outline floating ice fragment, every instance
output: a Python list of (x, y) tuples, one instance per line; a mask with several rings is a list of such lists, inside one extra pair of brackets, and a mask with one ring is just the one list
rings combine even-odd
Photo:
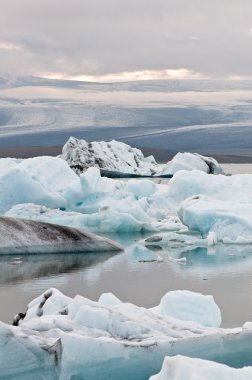
[(214, 301), (213, 297), (210, 295), (204, 295), (197, 293), (185, 290), (179, 290), (177, 291), (171, 291), (166, 294), (161, 300), (159, 306), (155, 307), (153, 310), (157, 313), (164, 316), (170, 316), (181, 320), (188, 321), (194, 321), (204, 326), (213, 327), (219, 327), (221, 323), (221, 313), (219, 308)]
[(173, 357), (165, 357), (160, 373), (156, 375), (150, 377), (149, 380), (248, 380), (252, 378), (252, 367), (246, 367), (237, 369), (229, 367), (229, 366), (210, 361), (177, 355)]

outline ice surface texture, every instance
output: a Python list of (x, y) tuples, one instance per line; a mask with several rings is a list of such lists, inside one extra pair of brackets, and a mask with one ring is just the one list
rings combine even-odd
[[(0, 371), (2, 377), (14, 376), (20, 373), (27, 374), (38, 371), (40, 365), (44, 368), (45, 357), (48, 357), (48, 370), (53, 363), (60, 379), (81, 378), (102, 380), (106, 379), (119, 380), (145, 380), (159, 371), (165, 356), (186, 355), (226, 363), (232, 363), (234, 367), (251, 363), (252, 350), (251, 346), (252, 330), (250, 324), (243, 328), (227, 329), (205, 327), (193, 321), (184, 321), (165, 315), (158, 314), (149, 309), (122, 302), (110, 294), (102, 295), (99, 301), (95, 302), (80, 296), (72, 298), (67, 297), (55, 289), (50, 289), (29, 304), (26, 314), (18, 314), (14, 320), (14, 328), (0, 323)], [(186, 302), (188, 295), (181, 294)], [(6, 365), (4, 359), (8, 360)]]

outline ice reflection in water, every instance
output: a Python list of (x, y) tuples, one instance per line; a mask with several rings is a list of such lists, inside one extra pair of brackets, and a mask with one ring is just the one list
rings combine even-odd
[[(0, 257), (0, 303), (6, 307), (0, 309), (0, 320), (11, 322), (13, 315), (20, 311), (24, 311), (26, 306), (29, 301), (50, 287), (56, 287), (65, 294), (72, 296), (80, 294), (92, 299), (97, 300), (102, 292), (112, 292), (122, 300), (132, 302), (142, 306), (151, 307), (159, 303), (161, 297), (169, 290), (185, 289), (213, 295), (222, 312), (223, 326), (239, 326), (248, 320), (252, 320), (252, 246), (242, 246), (219, 245), (214, 248), (180, 247), (173, 249), (160, 249), (150, 250), (138, 242), (143, 236), (113, 236), (113, 238), (125, 246), (125, 252), (114, 254), (103, 253), (70, 255), (31, 255), (20, 257), (22, 262), (13, 265), (11, 256)], [(170, 258), (177, 259), (185, 257), (185, 262), (176, 262)], [(159, 256), (164, 261), (156, 261)]]

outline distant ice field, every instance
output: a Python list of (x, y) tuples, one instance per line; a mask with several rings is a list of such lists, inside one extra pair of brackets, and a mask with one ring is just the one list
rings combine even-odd
[(33, 145), (62, 145), (71, 134), (78, 138), (82, 137), (89, 141), (117, 139), (135, 146), (159, 148), (179, 151), (189, 150), (194, 151), (239, 154), (246, 154), (251, 151), (252, 139), (252, 83), (236, 81), (207, 81), (201, 80), (187, 81), (150, 81), (125, 83), (97, 84), (78, 82), (49, 80), (32, 78), (20, 78), (13, 81), (0, 80), (0, 146)]

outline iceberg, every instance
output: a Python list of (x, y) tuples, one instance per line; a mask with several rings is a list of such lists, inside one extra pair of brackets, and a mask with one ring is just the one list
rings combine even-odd
[[(170, 235), (162, 238), (162, 244), (178, 242), (197, 245), (214, 245), (219, 241), (226, 243), (251, 243), (251, 203), (252, 175), (238, 175), (230, 177), (222, 175), (212, 175), (199, 171), (178, 171), (168, 184), (157, 184), (148, 179), (122, 181), (101, 177), (100, 170), (95, 167), (88, 168), (86, 172), (79, 176), (73, 172), (65, 161), (59, 158), (51, 157), (38, 157), (26, 160), (6, 159), (0, 160), (0, 184), (1, 188), (0, 213), (12, 217), (29, 219), (47, 223), (52, 223), (77, 228), (82, 228), (94, 233), (112, 233), (176, 231), (180, 234)], [(190, 231), (196, 231), (199, 236), (191, 236)]]
[(220, 200), (201, 195), (189, 198), (182, 203), (178, 212), (181, 222), (191, 230), (198, 231), (204, 236), (211, 234), (215, 236), (217, 241), (225, 243), (248, 244), (252, 244), (252, 204), (247, 202), (246, 203), (231, 201)]
[(142, 151), (138, 149), (121, 142), (113, 140), (109, 142), (101, 141), (96, 141), (89, 143), (84, 140), (71, 137), (63, 147), (62, 153), (60, 157), (68, 162), (69, 166), (79, 175), (91, 167), (96, 167), (110, 172), (125, 173), (143, 176), (154, 176), (174, 174), (180, 170), (202, 170), (203, 172), (215, 174), (223, 174), (223, 169), (215, 159), (211, 157), (206, 157), (199, 154), (186, 152), (176, 154), (172, 160), (165, 165), (158, 165), (153, 156), (144, 157)]
[(190, 171), (194, 170), (198, 170), (210, 174), (224, 174), (224, 170), (220, 165), (214, 158), (210, 157), (203, 156), (199, 154), (186, 152), (182, 153), (178, 152), (171, 161), (167, 163), (163, 169), (162, 174), (174, 174), (181, 170), (188, 170)]
[(77, 178), (76, 174), (72, 171), (64, 160), (54, 157), (36, 157), (34, 158), (21, 160), (13, 159), (0, 159), (0, 186), (1, 190), (0, 207), (0, 214), (11, 208), (15, 204), (32, 202), (49, 207), (67, 207), (67, 201), (63, 195), (65, 188)]
[[(175, 213), (175, 208), (167, 195), (167, 186), (155, 184), (149, 180), (138, 180), (132, 179), (126, 182), (101, 177), (99, 169), (95, 168), (90, 168), (79, 177), (71, 171), (66, 162), (58, 158), (51, 158), (47, 164), (58, 166), (58, 170), (54, 169), (54, 181), (60, 180), (66, 169), (67, 183), (63, 183), (61, 188), (58, 183), (55, 187), (53, 181), (48, 185), (46, 179), (46, 168), (35, 178), (20, 164), (20, 176), (15, 179), (16, 186), (3, 187), (0, 203), (0, 211), (8, 216), (35, 220), (43, 222), (52, 223), (78, 228), (84, 228), (89, 231), (96, 233), (157, 231), (159, 229), (175, 230), (181, 227), (181, 223)], [(42, 183), (43, 179), (43, 194), (35, 193), (37, 185)], [(30, 167), (37, 166), (37, 161), (30, 159)], [(15, 174), (10, 172), (10, 181)], [(22, 189), (22, 193), (17, 192), (17, 187)], [(70, 170), (72, 177), (67, 178)], [(27, 177), (31, 178), (28, 182)]]
[(180, 320), (189, 321), (194, 321), (204, 326), (209, 327), (219, 327), (221, 323), (221, 313), (219, 308), (214, 301), (213, 297), (210, 295), (204, 295), (197, 293), (185, 290), (179, 290), (177, 291), (171, 291), (166, 294), (161, 300), (160, 305), (152, 309), (151, 310), (158, 314), (165, 316), (169, 316)]
[(113, 140), (109, 142), (101, 141), (96, 141), (89, 143), (84, 140), (71, 137), (69, 139), (63, 147), (62, 153), (60, 157), (68, 162), (69, 166), (79, 175), (84, 172), (90, 167), (96, 167), (110, 171), (113, 171), (143, 175), (151, 176), (159, 171), (158, 165), (153, 156), (145, 157), (141, 151), (126, 144), (118, 141)]
[(237, 369), (221, 364), (210, 361), (177, 355), (173, 357), (166, 357), (164, 360), (161, 371), (157, 375), (151, 376), (149, 380), (215, 380), (219, 379), (224, 380), (247, 380), (252, 378), (252, 367), (246, 367)]
[(218, 242), (234, 244), (252, 244), (252, 210), (251, 201), (252, 175), (217, 176), (209, 175), (199, 171), (179, 171), (170, 182), (168, 188), (168, 197), (175, 206), (177, 210), (177, 214), (182, 224), (188, 227), (189, 231), (201, 235), (202, 243), (206, 238), (208, 245), (214, 245)]
[(61, 358), (61, 341), (53, 338), (44, 338), (38, 333), (31, 334), (15, 326), (10, 326), (0, 322), (0, 379), (17, 379), (25, 380), (35, 378), (41, 379), (42, 378), (55, 380), (58, 379), (58, 368), (57, 368)]
[(201, 171), (196, 170), (190, 171), (183, 170), (176, 173), (173, 178), (169, 181), (168, 192), (169, 197), (179, 206), (180, 203), (190, 197), (200, 195), (204, 195), (215, 199), (243, 203), (247, 202), (249, 203), (251, 199), (252, 179), (252, 175), (248, 174), (244, 174), (228, 176), (222, 175), (209, 175)]
[(85, 214), (72, 211), (64, 211), (57, 209), (51, 209), (44, 207), (41, 213), (41, 206), (32, 204), (21, 204), (12, 207), (9, 211), (4, 214), (7, 216), (21, 218), (48, 223), (52, 223), (60, 225), (72, 227), (95, 233), (125, 233), (136, 232), (155, 231), (155, 226), (150, 223), (139, 221), (130, 214), (125, 212), (111, 211), (106, 211), (89, 214)]
[(119, 251), (124, 249), (120, 245), (108, 239), (69, 227), (61, 226), (54, 224), (50, 224), (27, 220), (18, 219), (4, 216), (0, 216), (0, 254), (14, 254), (45, 253), (93, 252), (102, 251)]
[[(165, 356), (185, 355), (232, 365), (234, 367), (239, 367), (250, 364), (252, 351), (251, 345), (252, 331), (251, 324), (246, 324), (243, 328), (225, 329), (213, 327), (205, 327), (196, 322), (180, 320), (176, 318), (155, 313), (151, 310), (128, 303), (123, 303), (111, 294), (102, 295), (99, 301), (95, 302), (81, 296), (67, 297), (56, 289), (51, 288), (28, 304), (27, 312), (16, 314), (13, 327), (0, 323), (0, 333), (7, 330), (12, 332), (4, 335), (4, 345), (0, 346), (0, 371), (3, 378), (20, 373), (25, 374), (38, 373), (40, 365), (47, 356), (49, 369), (54, 357), (55, 371), (60, 379), (79, 378), (103, 380), (107, 378), (114, 380), (120, 379), (145, 380), (159, 371)], [(8, 368), (2, 358), (2, 351), (8, 355)], [(31, 366), (29, 359), (32, 352), (36, 352)], [(19, 368), (14, 360), (16, 356), (22, 358), (18, 362)], [(20, 336), (24, 345), (20, 354)], [(5, 349), (11, 343), (13, 348), (9, 350)]]

